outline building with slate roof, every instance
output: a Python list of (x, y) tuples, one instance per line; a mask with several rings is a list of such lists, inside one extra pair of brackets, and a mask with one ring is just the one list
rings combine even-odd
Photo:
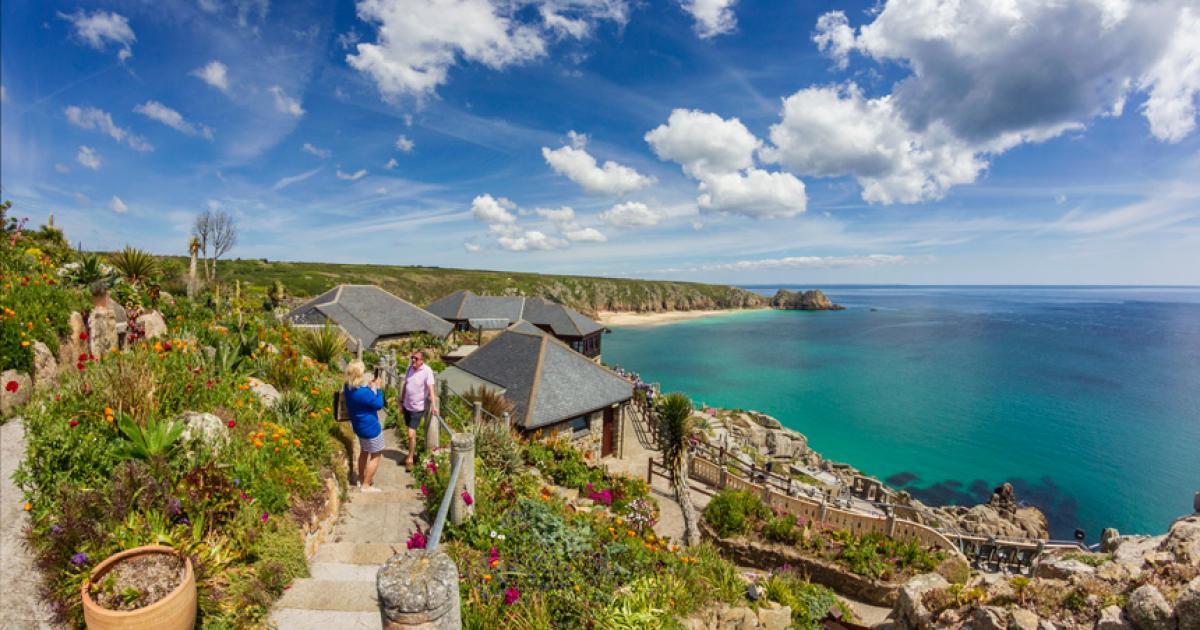
[(558, 436), (574, 441), (583, 452), (592, 452), (597, 458), (613, 454), (620, 445), (622, 418), (633, 395), (632, 384), (608, 369), (588, 359), (537, 326), (521, 320), (443, 372), (440, 377), (452, 389), (461, 394), (472, 388), (485, 387), (502, 393), (513, 407), (511, 416), (513, 427), (525, 435), (540, 433), (544, 437)]
[(339, 285), (288, 313), (287, 320), (297, 327), (318, 327), (330, 322), (339, 326), (351, 340), (351, 345), (360, 341), (364, 350), (388, 340), (400, 339), (419, 333), (425, 333), (440, 338), (446, 338), (454, 328), (453, 324), (374, 285), (346, 285)]
[(502, 329), (517, 321), (523, 320), (551, 334), (581, 354), (598, 361), (601, 354), (601, 336), (608, 329), (572, 308), (537, 297), (501, 296), (479, 296), (470, 291), (464, 290), (448, 295), (428, 305), (426, 310), (454, 324), (458, 330), (493, 330)]

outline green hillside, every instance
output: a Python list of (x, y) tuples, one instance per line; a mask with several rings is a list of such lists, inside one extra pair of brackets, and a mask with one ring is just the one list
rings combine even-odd
[[(764, 299), (750, 291), (730, 286), (679, 282), (440, 268), (436, 267), (284, 262), (265, 262), (260, 259), (237, 259), (218, 263), (220, 279), (228, 284), (238, 280), (253, 290), (263, 290), (277, 281), (283, 282), (288, 295), (300, 297), (312, 296), (340, 283), (376, 284), (414, 303), (422, 306), (454, 291), (468, 289), (478, 294), (539, 296), (566, 304), (587, 313), (603, 310), (648, 312), (674, 310), (737, 308), (763, 305)], [(186, 259), (174, 257), (174, 268), (186, 267)]]

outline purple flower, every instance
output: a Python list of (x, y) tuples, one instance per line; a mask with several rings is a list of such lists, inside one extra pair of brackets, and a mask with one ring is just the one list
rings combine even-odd
[(80, 552), (72, 556), (70, 560), (72, 564), (79, 565), (85, 564), (88, 560), (88, 554)]
[(167, 514), (169, 518), (173, 518), (182, 512), (180, 499), (172, 497), (168, 502), (167, 507)]
[(240, 479), (236, 478), (233, 481), (235, 485), (236, 486), (240, 486)]
[(470, 493), (464, 490), (461, 495), (464, 502), (468, 507), (473, 505), (474, 500)]
[(513, 605), (520, 599), (520, 591), (515, 587), (510, 587), (505, 590), (505, 596), (504, 601), (505, 605)]
[(62, 532), (62, 528), (58, 525), (56, 524), (51, 526), (50, 530), (51, 534), (56, 535), (60, 534)]

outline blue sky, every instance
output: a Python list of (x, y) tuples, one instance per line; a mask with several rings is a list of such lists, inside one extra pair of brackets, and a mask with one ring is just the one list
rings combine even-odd
[(748, 283), (999, 283), (1200, 284), (1200, 133), (1196, 132), (1200, 66), (1200, 6), (1193, 1), (893, 0), (863, 3), (702, 0), (644, 3), (621, 0), (367, 0), (353, 1), (189, 0), (60, 3), (11, 0), (0, 5), (0, 185), (19, 213), (43, 222), (49, 213), (85, 248), (114, 249), (127, 243), (161, 253), (184, 253), (193, 217), (208, 208), (232, 213), (241, 229), (233, 257), (429, 265)]

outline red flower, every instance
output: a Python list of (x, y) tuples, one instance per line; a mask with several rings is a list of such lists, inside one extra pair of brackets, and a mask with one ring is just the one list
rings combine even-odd
[(79, 339), (84, 341), (88, 340), (89, 336), (87, 332), (88, 331), (81, 331), (79, 334)]
[(77, 426), (78, 425), (78, 421), (74, 419), (73, 419), (69, 421), (69, 426), (73, 428)]
[(164, 342), (163, 345), (163, 349), (168, 352), (171, 351), (171, 346), (170, 342)]
[(85, 364), (82, 362), (77, 362), (76, 366), (79, 371), (84, 371), (86, 368)]
[(233, 428), (236, 426), (236, 422), (234, 420), (230, 420), (228, 423), (228, 427)]
[(88, 355), (87, 353), (84, 353), (80, 354), (77, 360), (80, 362), (83, 362), (88, 360)]
[(18, 382), (14, 380), (8, 382), (5, 386), (5, 388), (8, 392), (13, 393), (17, 392), (19, 388)]

